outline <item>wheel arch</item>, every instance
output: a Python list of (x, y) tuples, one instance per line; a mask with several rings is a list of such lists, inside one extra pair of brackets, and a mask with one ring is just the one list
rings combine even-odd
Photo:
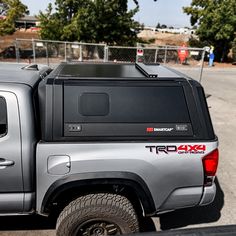
[(139, 211), (142, 211), (142, 215), (151, 215), (155, 213), (155, 205), (151, 194), (149, 189), (147, 185), (141, 177), (136, 174), (127, 172), (92, 172), (90, 173), (72, 174), (59, 179), (52, 184), (47, 191), (43, 199), (41, 207), (41, 214), (49, 214), (55, 205), (59, 202), (64, 206), (76, 198), (85, 194), (91, 193), (106, 192), (113, 192), (122, 195), (126, 197), (137, 207), (139, 207)]

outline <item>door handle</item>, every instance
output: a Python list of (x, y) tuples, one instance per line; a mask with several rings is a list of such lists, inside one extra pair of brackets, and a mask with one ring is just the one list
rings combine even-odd
[(16, 163), (14, 161), (3, 159), (5, 158), (0, 158), (0, 167), (5, 167), (12, 166)]

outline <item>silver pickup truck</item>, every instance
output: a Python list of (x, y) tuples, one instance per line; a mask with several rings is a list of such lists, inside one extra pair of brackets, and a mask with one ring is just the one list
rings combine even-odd
[(218, 161), (218, 140), (214, 133), (203, 89), (199, 83), (162, 65), (126, 64), (63, 63), (55, 69), (35, 65), (25, 66), (17, 64), (0, 64), (0, 215), (38, 214), (46, 216), (57, 212), (57, 235), (65, 236), (81, 235), (85, 236), (94, 235), (99, 236), (139, 232), (139, 223), (142, 218), (182, 208), (206, 205), (213, 201), (216, 190), (214, 182)]

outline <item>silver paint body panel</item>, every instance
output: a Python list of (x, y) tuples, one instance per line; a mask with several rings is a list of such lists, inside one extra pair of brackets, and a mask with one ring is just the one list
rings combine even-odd
[[(6, 136), (0, 138), (0, 157), (5, 159), (15, 161), (14, 165), (0, 170), (0, 206), (5, 206), (0, 208), (0, 213), (13, 213), (15, 207), (15, 213), (22, 213), (24, 210), (24, 200), (28, 206), (26, 210), (32, 210), (32, 206), (36, 204), (32, 201), (36, 198), (28, 197), (29, 193), (30, 197), (35, 188), (35, 153), (36, 141), (35, 128), (34, 113), (32, 99), (32, 88), (25, 84), (0, 83), (0, 96), (5, 98), (7, 106), (8, 132)], [(4, 199), (8, 199), (12, 204), (6, 204)]]
[(15, 94), (11, 92), (7, 92), (0, 89), (0, 97), (3, 97), (5, 99), (7, 108), (7, 117), (8, 121), (7, 126), (7, 134), (0, 138), (0, 158), (6, 160), (15, 162), (12, 166), (1, 167), (0, 171), (0, 193), (23, 192), (23, 181), (22, 170), (21, 151), (22, 153), (21, 141), (20, 116), (18, 106), (18, 102), (17, 98)]
[[(174, 153), (164, 154), (166, 153), (157, 154), (148, 150), (145, 146), (166, 145), (170, 145), (170, 143), (138, 143), (130, 142), (116, 143), (112, 142), (108, 143), (98, 143), (93, 142), (89, 143), (46, 143), (40, 142), (37, 146), (36, 162), (37, 174), (37, 201), (36, 210), (40, 212), (44, 197), (50, 186), (62, 177), (48, 173), (47, 163), (48, 157), (53, 155), (64, 156), (69, 156), (71, 161), (71, 168), (69, 173), (63, 176), (67, 176), (75, 174), (116, 172), (121, 172), (134, 173), (143, 179), (150, 191), (155, 204), (156, 211), (162, 211), (198, 205), (200, 203), (203, 192), (203, 188), (204, 176), (202, 162), (202, 157), (213, 151), (218, 146), (218, 142), (198, 143), (207, 145), (205, 154), (178, 154)], [(173, 143), (178, 146), (184, 143)], [(187, 143), (185, 144), (193, 145), (197, 143)]]

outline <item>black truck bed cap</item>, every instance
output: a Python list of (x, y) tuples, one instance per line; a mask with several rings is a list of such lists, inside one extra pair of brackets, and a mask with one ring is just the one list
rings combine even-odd
[(129, 64), (109, 63), (86, 63), (63, 63), (58, 66), (50, 76), (51, 78), (64, 79), (68, 78), (71, 79), (89, 78), (98, 79), (104, 78), (117, 79), (117, 78), (122, 79), (133, 78), (140, 79), (149, 78), (156, 79), (154, 78), (163, 79), (179, 79), (185, 77), (177, 72), (165, 67), (158, 64), (152, 65), (146, 65), (142, 63)]
[(199, 140), (214, 139), (214, 134), (208, 114), (203, 90), (200, 84), (179, 73), (160, 65), (146, 65), (141, 63), (131, 64), (109, 63), (101, 64), (103, 63), (64, 63), (58, 66), (46, 79), (41, 81), (38, 90), (41, 114), (42, 139), (46, 141), (67, 141), (104, 140), (108, 141), (122, 140), (126, 141), (143, 140), (147, 141), (160, 140)]

